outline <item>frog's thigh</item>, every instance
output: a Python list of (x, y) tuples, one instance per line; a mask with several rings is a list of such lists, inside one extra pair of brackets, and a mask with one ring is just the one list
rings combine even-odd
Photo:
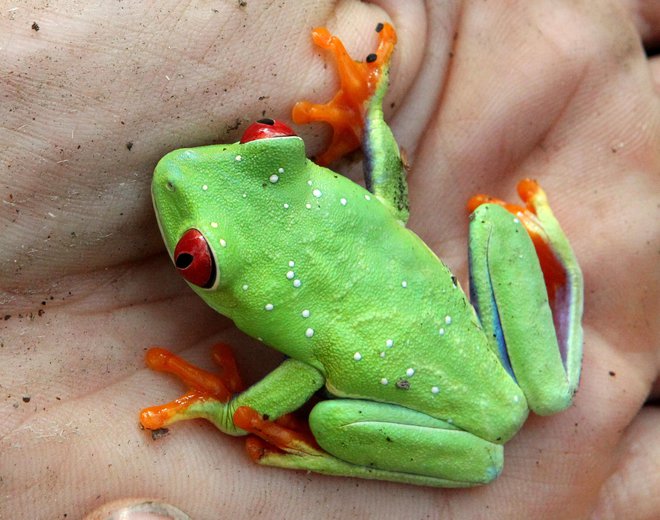
[(424, 414), (400, 406), (360, 400), (337, 399), (318, 403), (310, 414), (309, 424), (319, 445), (329, 453), (340, 459), (362, 467), (373, 468), (399, 473), (428, 476), (453, 482), (457, 485), (469, 485), (489, 482), (501, 473), (503, 461), (503, 447), (483, 440), (452, 425)]
[(568, 407), (572, 397), (557, 339), (552, 313), (542, 271), (532, 241), (519, 220), (498, 205), (486, 204), (477, 208), (471, 216), (469, 249), (470, 265), (470, 289), (471, 299), (476, 308), (486, 335), (505, 368), (513, 375), (526, 396), (530, 409), (541, 415), (553, 413)]

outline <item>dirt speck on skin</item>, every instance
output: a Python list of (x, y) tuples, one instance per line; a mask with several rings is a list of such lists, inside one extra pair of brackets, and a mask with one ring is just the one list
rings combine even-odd
[(126, 147), (129, 151), (131, 150), (133, 146), (133, 142), (131, 141), (130, 141), (126, 143)]
[(36, 32), (38, 32), (40, 29), (39, 24), (38, 26), (37, 22), (33, 22), (30, 28)]
[(169, 433), (169, 429), (165, 428), (159, 428), (161, 429), (152, 430), (151, 433), (152, 440), (156, 441), (157, 440), (168, 435)]
[(406, 390), (408, 390), (410, 387), (410, 382), (406, 380), (402, 379), (401, 379), (397, 381), (395, 386), (399, 389)]
[(242, 122), (240, 118), (236, 118), (233, 124), (228, 124), (226, 125), (225, 134), (228, 134), (233, 132), (239, 129), (240, 127)]

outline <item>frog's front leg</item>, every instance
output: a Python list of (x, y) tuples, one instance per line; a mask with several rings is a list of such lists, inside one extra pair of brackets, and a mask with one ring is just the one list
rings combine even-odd
[(488, 442), (449, 423), (401, 406), (354, 399), (336, 399), (318, 403), (310, 413), (309, 422), (315, 441), (296, 431), (265, 420), (249, 409), (238, 409), (234, 419), (242, 429), (252, 432), (265, 442), (255, 438), (248, 443), (248, 451), (255, 462), (264, 465), (290, 469), (306, 470), (329, 475), (357, 477), (439, 487), (466, 487), (488, 483), (501, 473), (503, 461), (503, 445)]
[(169, 403), (144, 409), (140, 415), (140, 422), (146, 429), (156, 430), (182, 420), (203, 418), (211, 422), (219, 429), (227, 434), (239, 436), (247, 434), (234, 422), (234, 412), (241, 407), (248, 407), (259, 411), (262, 415), (275, 419), (282, 417), (303, 405), (324, 383), (324, 377), (313, 367), (289, 358), (259, 382), (245, 390), (236, 366), (232, 353), (227, 345), (220, 344), (213, 347), (212, 356), (221, 369), (220, 375), (216, 375), (194, 366), (169, 351), (159, 348), (149, 349), (146, 357), (147, 365), (154, 370), (173, 374), (186, 383), (189, 389), (183, 396)]
[(581, 271), (567, 239), (549, 207), (545, 194), (535, 181), (525, 180), (518, 184), (519, 195), (526, 203), (526, 207), (511, 205), (489, 197), (477, 196), (470, 201), (469, 208), (474, 210), (471, 216), (469, 248), (470, 266), (470, 295), (492, 349), (496, 352), (502, 364), (522, 389), (532, 410), (541, 415), (553, 414), (569, 406), (579, 383), (582, 349), (582, 331), (583, 283)]
[(408, 194), (406, 178), (406, 163), (391, 130), (385, 121), (382, 106), (389, 82), (390, 59), (397, 40), (396, 33), (392, 25), (380, 22), (376, 27), (379, 43), (375, 52), (368, 55), (363, 62), (354, 60), (349, 56), (339, 38), (330, 34), (325, 28), (316, 28), (313, 32), (313, 40), (319, 46), (330, 51), (334, 56), (340, 81), (340, 88), (333, 98), (325, 104), (316, 104), (305, 101), (297, 102), (292, 112), (293, 121), (299, 124), (321, 121), (330, 124), (333, 130), (332, 142), (326, 151), (315, 159), (318, 164), (325, 165), (362, 146), (365, 156), (363, 165), (366, 186), (403, 224), (407, 222), (409, 215)]
[(179, 377), (190, 389), (182, 396), (167, 404), (148, 407), (140, 412), (140, 422), (143, 427), (149, 430), (155, 431), (181, 420), (202, 417), (210, 417), (208, 408), (221, 407), (227, 404), (234, 393), (241, 392), (244, 387), (233, 356), (227, 344), (215, 344), (212, 349), (212, 358), (220, 368), (220, 374), (213, 374), (194, 366), (167, 350), (159, 347), (152, 347), (147, 351), (145, 359), (147, 366), (155, 371), (169, 373)]

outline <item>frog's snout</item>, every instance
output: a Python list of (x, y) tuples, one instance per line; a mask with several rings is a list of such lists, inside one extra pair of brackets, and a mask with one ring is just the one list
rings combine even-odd
[(163, 189), (169, 192), (176, 192), (180, 188), (185, 176), (185, 170), (184, 166), (192, 161), (194, 163), (196, 155), (193, 149), (180, 149), (169, 153), (162, 158), (156, 166), (152, 183), (153, 189)]

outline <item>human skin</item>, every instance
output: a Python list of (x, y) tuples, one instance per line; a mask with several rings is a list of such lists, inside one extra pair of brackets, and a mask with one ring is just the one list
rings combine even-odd
[[(499, 2), (269, 2), (181, 3), (49, 2), (48, 7), (33, 1), (15, 2), (0, 14), (0, 191), (0, 375), (0, 518), (79, 518), (112, 500), (143, 496), (171, 503), (195, 518), (368, 517), (419, 518), (649, 518), (660, 509), (660, 436), (658, 322), (658, 203), (660, 164), (660, 63), (645, 56), (640, 41), (658, 44), (659, 13), (646, 12), (636, 2), (509, 2), (506, 8)], [(250, 122), (265, 115), (290, 122), (290, 107), (298, 100), (327, 101), (336, 87), (333, 69), (311, 43), (310, 28), (323, 24), (342, 37), (352, 54), (365, 57), (373, 48), (375, 22), (391, 20), (399, 31), (388, 104), (391, 124), (412, 165), (409, 181), (412, 210), (410, 225), (453, 270), (466, 287), (466, 200), (477, 191), (513, 199), (516, 180), (530, 175), (540, 181), (579, 258), (585, 276), (584, 361), (581, 385), (571, 409), (551, 417), (532, 417), (505, 449), (505, 471), (494, 484), (469, 490), (443, 490), (263, 468), (250, 463), (239, 439), (229, 438), (201, 420), (175, 424), (166, 437), (155, 441), (137, 425), (140, 408), (172, 399), (184, 390), (177, 381), (144, 368), (144, 349), (156, 343), (210, 369), (209, 347), (220, 339), (233, 345), (244, 379), (254, 383), (282, 359), (208, 309), (179, 278), (166, 255), (151, 208), (149, 185), (156, 161), (173, 148), (236, 141)], [(296, 128), (314, 153), (327, 142), (328, 130), (321, 126)], [(357, 164), (342, 165), (356, 179)]]

